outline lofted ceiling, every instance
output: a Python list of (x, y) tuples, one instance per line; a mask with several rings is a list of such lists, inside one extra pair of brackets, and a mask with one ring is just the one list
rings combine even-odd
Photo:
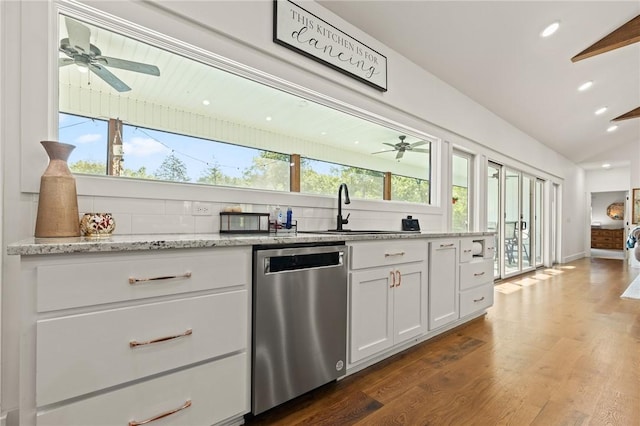
[[(640, 15), (640, 1), (354, 1), (318, 0), (321, 5), (457, 89), (529, 135), (586, 169), (595, 168), (609, 162), (613, 167), (629, 165), (628, 147), (635, 147), (635, 156), (640, 145), (640, 118), (611, 121), (640, 107), (640, 43), (631, 44), (574, 62), (572, 58), (624, 24)], [(552, 21), (560, 21), (560, 26), (556, 33), (544, 39), (539, 35)], [(593, 87), (581, 93), (576, 89), (585, 81), (593, 81)], [(596, 116), (595, 111), (604, 106), (608, 107), (605, 113)], [(615, 131), (606, 131), (613, 124), (619, 125)]]

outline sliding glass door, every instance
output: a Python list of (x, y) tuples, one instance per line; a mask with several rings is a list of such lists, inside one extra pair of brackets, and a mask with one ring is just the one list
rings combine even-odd
[(490, 162), (488, 166), (487, 195), (487, 230), (497, 232), (497, 246), (502, 250), (496, 250), (494, 273), (496, 278), (503, 278), (529, 271), (542, 264), (543, 232), (542, 234), (543, 181), (515, 169)]
[(543, 206), (544, 181), (540, 179), (536, 179), (535, 186), (535, 214), (533, 224), (535, 255), (535, 266), (538, 267), (543, 265)]
[(494, 269), (494, 278), (500, 278), (501, 274), (501, 257), (502, 225), (501, 216), (502, 218), (501, 199), (501, 180), (502, 166), (495, 163), (489, 162), (488, 166), (487, 183), (487, 230), (496, 233), (495, 238)]

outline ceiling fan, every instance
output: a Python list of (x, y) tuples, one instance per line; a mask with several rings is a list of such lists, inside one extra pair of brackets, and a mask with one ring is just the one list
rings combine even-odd
[(60, 44), (59, 51), (68, 56), (68, 58), (63, 57), (59, 58), (59, 67), (75, 64), (80, 68), (86, 69), (94, 73), (112, 87), (119, 92), (124, 92), (129, 91), (132, 89), (107, 69), (109, 67), (132, 71), (155, 76), (160, 76), (160, 71), (157, 66), (122, 59), (103, 56), (101, 50), (96, 46), (90, 43), (90, 28), (75, 20), (65, 16), (65, 21), (68, 33), (68, 38), (64, 38), (60, 40)]
[(418, 152), (423, 153), (428, 153), (430, 149), (420, 148), (415, 148), (418, 146), (424, 145), (429, 143), (426, 141), (421, 141), (410, 143), (404, 141), (406, 137), (405, 135), (399, 135), (400, 142), (394, 144), (386, 142), (383, 142), (384, 145), (392, 146), (392, 149), (381, 150), (371, 153), (373, 154), (377, 154), (385, 152), (390, 152), (397, 151), (395, 159), (401, 159), (406, 151)]

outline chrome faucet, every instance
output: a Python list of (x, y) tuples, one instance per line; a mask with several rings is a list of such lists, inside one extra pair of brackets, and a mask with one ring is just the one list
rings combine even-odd
[(342, 213), (342, 191), (344, 187), (344, 204), (350, 204), (350, 200), (348, 190), (346, 183), (342, 183), (339, 187), (338, 194), (338, 208), (337, 223), (336, 230), (343, 231), (343, 224), (347, 224), (350, 213), (343, 220)]

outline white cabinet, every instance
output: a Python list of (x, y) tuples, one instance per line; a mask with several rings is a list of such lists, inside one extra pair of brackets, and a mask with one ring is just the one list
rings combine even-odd
[(351, 272), (350, 270), (349, 360), (351, 364), (423, 334), (426, 330), (427, 322), (427, 248), (425, 240), (388, 240), (377, 242), (360, 242), (350, 244)]
[(461, 240), (461, 247), (468, 247), (471, 251), (468, 256), (461, 253), (459, 292), (460, 318), (472, 315), (482, 311), (492, 306), (494, 293), (493, 282), (495, 241), (494, 237), (479, 237), (477, 238), (465, 238)]
[(240, 418), (250, 410), (249, 367), (249, 295), (251, 279), (251, 247), (170, 250), (147, 252), (110, 253), (28, 256), (22, 258), (24, 320), (21, 349), (21, 390), (20, 425), (89, 424), (124, 424), (143, 421), (173, 411), (161, 424), (192, 425), (213, 424)]
[(429, 246), (429, 329), (432, 330), (441, 327), (454, 321), (459, 318), (458, 303), (458, 270), (459, 260), (460, 240), (456, 239), (439, 239), (430, 241)]

